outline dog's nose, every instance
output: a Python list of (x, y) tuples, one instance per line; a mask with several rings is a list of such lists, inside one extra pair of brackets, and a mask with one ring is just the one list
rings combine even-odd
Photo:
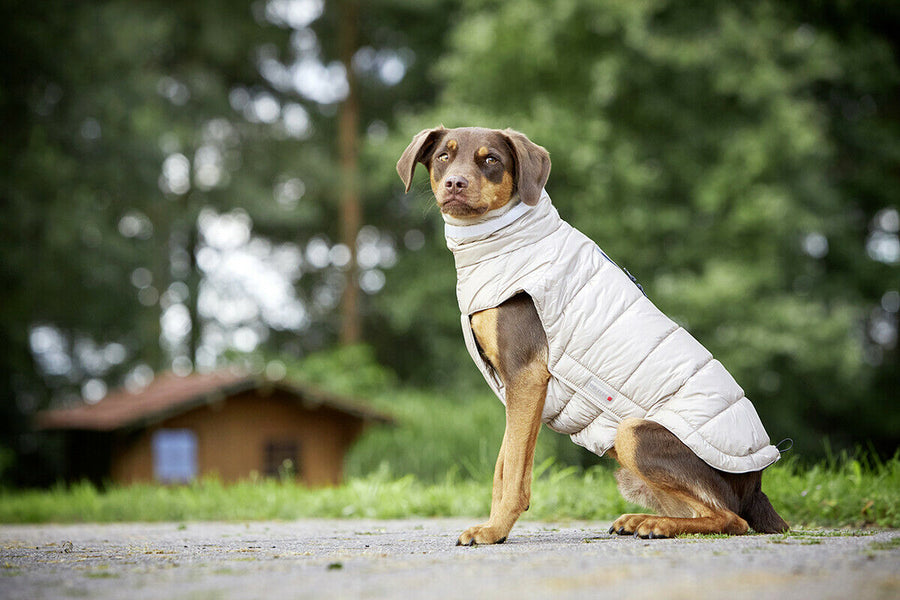
[(447, 189), (453, 191), (460, 191), (466, 189), (468, 186), (468, 182), (466, 178), (462, 176), (450, 176), (446, 178), (444, 185)]

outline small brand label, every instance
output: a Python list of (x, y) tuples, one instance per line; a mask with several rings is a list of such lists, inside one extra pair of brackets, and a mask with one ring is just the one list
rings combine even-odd
[(612, 402), (616, 394), (614, 390), (598, 379), (593, 378), (588, 381), (586, 386), (587, 390), (593, 393), (597, 398), (607, 402)]

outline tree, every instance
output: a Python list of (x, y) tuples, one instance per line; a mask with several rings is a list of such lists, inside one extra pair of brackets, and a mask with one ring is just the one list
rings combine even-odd
[(220, 165), (216, 177), (201, 171), (203, 151), (212, 163), (226, 159), (210, 137), (228, 133), (229, 89), (237, 82), (260, 80), (250, 51), (265, 41), (286, 37), (275, 28), (263, 29), (251, 20), (246, 2), (198, 3), (174, 7), (166, 3), (95, 2), (74, 4), (55, 2), (38, 7), (20, 3), (4, 4), (0, 113), (5, 134), (2, 146), (2, 252), (3, 259), (0, 322), (5, 351), (0, 362), (0, 395), (5, 414), (2, 444), (23, 452), (15, 466), (25, 479), (40, 474), (28, 460), (36, 449), (27, 427), (30, 415), (54, 396), (57, 402), (71, 401), (74, 394), (97, 399), (109, 385), (118, 385), (126, 374), (141, 375), (143, 370), (167, 368), (172, 359), (161, 345), (160, 302), (172, 304), (196, 295), (195, 288), (176, 301), (173, 283), (194, 281), (190, 250), (196, 217), (203, 204), (214, 203), (226, 165)]

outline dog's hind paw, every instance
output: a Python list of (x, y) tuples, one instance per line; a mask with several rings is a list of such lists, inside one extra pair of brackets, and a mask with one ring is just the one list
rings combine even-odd
[(617, 519), (608, 530), (608, 533), (620, 535), (635, 535), (642, 523), (653, 515), (646, 514), (624, 514)]

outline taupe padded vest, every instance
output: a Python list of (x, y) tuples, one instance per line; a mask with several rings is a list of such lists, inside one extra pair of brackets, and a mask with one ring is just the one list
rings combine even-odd
[(521, 291), (532, 297), (548, 340), (550, 380), (542, 420), (554, 430), (571, 436), (574, 442), (602, 456), (613, 444), (618, 422), (629, 417), (645, 418), (666, 427), (708, 464), (723, 471), (737, 473), (760, 470), (780, 459), (751, 403), (726, 369), (684, 329), (660, 312), (633, 282), (590, 239), (561, 219), (545, 191), (535, 207), (520, 203), (500, 218), (469, 226), (444, 225), (447, 244), (454, 256), (457, 272), (457, 294), (465, 340), (470, 355), (497, 396), (505, 403), (505, 389), (497, 373), (480, 357), (470, 324), (470, 314), (497, 306)]

